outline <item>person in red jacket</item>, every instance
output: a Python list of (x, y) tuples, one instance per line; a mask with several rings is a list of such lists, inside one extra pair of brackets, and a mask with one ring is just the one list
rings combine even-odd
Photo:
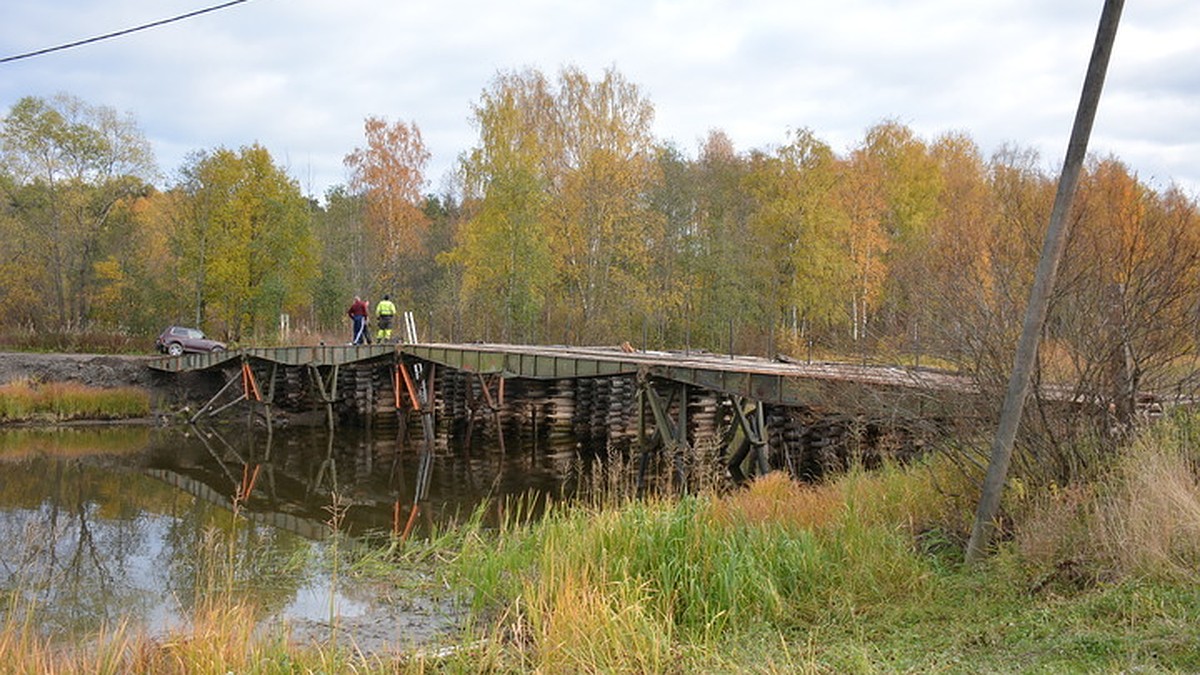
[(350, 344), (355, 345), (365, 344), (368, 342), (366, 325), (368, 313), (368, 308), (366, 303), (359, 296), (355, 296), (354, 299), (347, 312), (352, 321), (352, 339)]

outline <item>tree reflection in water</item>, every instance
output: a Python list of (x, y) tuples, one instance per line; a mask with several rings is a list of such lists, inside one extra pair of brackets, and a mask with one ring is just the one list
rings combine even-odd
[[(340, 530), (354, 537), (384, 536), (394, 530), (401, 510), (409, 510), (419, 449), (403, 442), (396, 430), (337, 431), (307, 428), (266, 431), (252, 426), (245, 428), (119, 428), (0, 432), (0, 593), (13, 601), (0, 605), (0, 612), (32, 611), (33, 620), (47, 635), (82, 635), (122, 622), (158, 630), (181, 624), (213, 596), (244, 598), (266, 615), (305, 619), (329, 618), (327, 544), (332, 494), (340, 499)], [(576, 452), (543, 452), (510, 444), (507, 454), (487, 445), (457, 450), (440, 438), (426, 514), (439, 525), (469, 514), (484, 500), (524, 494), (555, 494), (567, 489), (564, 477), (576, 474)], [(345, 608), (360, 607), (366, 599), (338, 597)], [(315, 591), (328, 596), (317, 602), (304, 600)]]

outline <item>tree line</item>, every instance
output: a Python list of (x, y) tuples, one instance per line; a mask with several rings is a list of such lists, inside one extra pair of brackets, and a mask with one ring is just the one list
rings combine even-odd
[[(693, 154), (653, 137), (653, 104), (639, 87), (611, 68), (594, 79), (572, 66), (551, 75), (532, 69), (499, 72), (470, 110), (478, 138), (457, 160), (454, 185), (431, 195), (424, 172), (430, 156), (416, 123), (364, 120), (364, 143), (344, 157), (351, 179), (315, 200), (260, 145), (200, 150), (190, 156), (169, 185), (157, 186), (152, 150), (132, 118), (69, 96), (22, 98), (4, 116), (0, 139), (0, 328), (10, 331), (110, 331), (152, 337), (166, 322), (187, 322), (233, 340), (265, 345), (279, 340), (280, 316), (302, 334), (342, 334), (350, 297), (392, 295), (401, 309), (414, 311), (426, 336), (439, 339), (646, 346), (800, 356), (828, 351), (933, 359), (997, 381), (1009, 367), (1057, 181), (1032, 150), (1008, 145), (987, 157), (965, 132), (924, 139), (899, 121), (882, 120), (847, 152), (838, 152), (809, 129), (793, 128), (776, 147), (739, 152), (725, 132), (711, 131)], [(1047, 331), (1044, 365), (1054, 377), (1085, 385), (1126, 412), (1147, 386), (1188, 388), (1200, 314), (1200, 233), (1195, 199), (1175, 187), (1152, 189), (1116, 157), (1090, 159), (1071, 218), (1071, 236)]]

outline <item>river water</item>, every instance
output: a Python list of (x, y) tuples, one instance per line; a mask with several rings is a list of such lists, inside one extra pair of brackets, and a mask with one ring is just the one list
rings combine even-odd
[[(345, 534), (357, 540), (386, 537), (408, 523), (422, 442), (406, 440), (398, 429), (380, 431), (300, 428), (266, 431), (258, 427), (103, 427), (54, 430), (9, 430), (0, 432), (0, 609), (9, 618), (30, 610), (42, 633), (54, 636), (79, 636), (119, 624), (156, 630), (185, 625), (208, 593), (231, 584), (246, 590), (270, 617), (298, 625), (381, 616), (395, 609), (378, 607), (378, 596), (331, 583), (331, 533)], [(487, 441), (453, 448), (444, 438), (437, 443), (428, 500), (415, 521), (416, 537), (433, 526), (447, 527), (478, 510), (493, 521), (504, 504), (518, 497), (531, 504), (571, 495), (587, 467), (573, 445), (539, 448), (510, 441), (505, 450)], [(428, 606), (421, 627), (435, 631), (453, 624), (452, 611)]]

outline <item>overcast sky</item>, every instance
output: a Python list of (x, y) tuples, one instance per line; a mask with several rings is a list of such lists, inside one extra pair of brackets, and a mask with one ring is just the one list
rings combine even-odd
[[(251, 0), (226, 9), (105, 41), (0, 65), (0, 106), (4, 115), (22, 96), (63, 93), (132, 114), (152, 144), (167, 185), (191, 151), (261, 143), (309, 195), (321, 196), (329, 186), (347, 182), (342, 157), (364, 143), (363, 120), (370, 115), (417, 124), (433, 157), (427, 171), (432, 191), (476, 139), (470, 110), (500, 71), (534, 67), (554, 79), (564, 65), (578, 66), (597, 80), (609, 66), (642, 89), (656, 109), (655, 134), (692, 156), (710, 129), (725, 130), (739, 151), (776, 148), (797, 128), (808, 128), (842, 154), (851, 150), (870, 126), (889, 118), (907, 125), (927, 141), (949, 131), (966, 132), (988, 155), (1005, 143), (1038, 149), (1049, 172), (1058, 173), (1101, 13), (1102, 0), (613, 0), (587, 2), (446, 0)], [(1090, 147), (1093, 154), (1118, 156), (1145, 182), (1160, 190), (1174, 181), (1194, 197), (1200, 195), (1200, 3), (1196, 0), (1136, 0), (1125, 7)], [(6, 0), (0, 13), (0, 58), (116, 31), (219, 4), (218, 0)]]

